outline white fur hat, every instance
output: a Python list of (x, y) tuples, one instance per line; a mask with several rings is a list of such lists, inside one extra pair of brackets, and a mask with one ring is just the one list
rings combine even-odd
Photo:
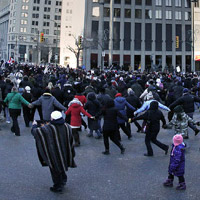
[(53, 111), (51, 114), (51, 118), (54, 120), (56, 120), (62, 118), (62, 113), (58, 111)]

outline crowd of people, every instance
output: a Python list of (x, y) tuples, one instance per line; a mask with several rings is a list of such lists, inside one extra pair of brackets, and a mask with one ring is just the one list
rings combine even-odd
[[(162, 121), (162, 128), (169, 128), (174, 126), (175, 131), (174, 142), (170, 155), (169, 176), (164, 185), (171, 187), (173, 184), (174, 175), (179, 177), (179, 184), (177, 189), (182, 190), (186, 189), (184, 174), (184, 157), (185, 145), (183, 140), (189, 139), (188, 127), (192, 128), (196, 136), (200, 130), (195, 126), (200, 124), (192, 119), (195, 109), (200, 107), (200, 79), (197, 74), (193, 73), (186, 74), (182, 73), (173, 74), (158, 72), (147, 74), (138, 72), (109, 70), (106, 71), (74, 69), (51, 66), (46, 67), (22, 65), (10, 66), (0, 70), (0, 85), (1, 111), (4, 115), (7, 123), (12, 123), (11, 130), (16, 136), (20, 136), (20, 128), (18, 122), (18, 118), (23, 110), (24, 123), (26, 127), (33, 126), (32, 131), (35, 138), (42, 165), (49, 165), (54, 185), (50, 189), (54, 192), (60, 192), (67, 181), (67, 177), (65, 173), (68, 167), (75, 167), (76, 165), (73, 159), (75, 155), (74, 148), (81, 145), (79, 134), (81, 130), (88, 129), (87, 136), (99, 139), (103, 137), (105, 150), (102, 153), (106, 155), (110, 155), (109, 143), (109, 139), (119, 147), (121, 154), (125, 154), (125, 148), (122, 143), (120, 128), (130, 140), (133, 134), (130, 123), (134, 123), (137, 128), (137, 132), (141, 132), (145, 133), (145, 142), (147, 149), (145, 156), (154, 156), (151, 142), (158, 146), (168, 155), (169, 146), (157, 140), (157, 136), (160, 130), (160, 121)], [(35, 111), (38, 110), (40, 120), (34, 122)], [(168, 124), (161, 110), (168, 111)], [(83, 118), (84, 114), (89, 119), (86, 123)], [(54, 145), (50, 146), (47, 142), (51, 143), (54, 139)], [(64, 120), (61, 112), (66, 115)], [(140, 124), (138, 120), (144, 120)], [(178, 174), (179, 167), (181, 172)]]

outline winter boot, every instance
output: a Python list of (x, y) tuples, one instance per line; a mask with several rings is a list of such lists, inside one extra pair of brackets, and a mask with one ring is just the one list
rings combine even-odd
[(162, 184), (166, 187), (173, 187), (173, 180), (172, 179), (168, 179)]
[(110, 154), (109, 150), (104, 150), (106, 151), (102, 152), (102, 154), (107, 155), (109, 155)]
[(126, 149), (122, 146), (120, 148), (121, 150), (121, 154), (124, 154), (125, 150)]
[(176, 190), (186, 190), (186, 186), (185, 182), (182, 182), (181, 184), (180, 182), (176, 188)]

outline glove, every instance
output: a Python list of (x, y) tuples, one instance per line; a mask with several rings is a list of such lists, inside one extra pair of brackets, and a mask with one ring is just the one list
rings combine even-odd
[(128, 120), (128, 123), (131, 123), (132, 121), (132, 119), (130, 117)]
[(200, 126), (200, 122), (195, 123), (199, 126)]
[(162, 127), (163, 129), (167, 129), (167, 125), (165, 124), (163, 124)]

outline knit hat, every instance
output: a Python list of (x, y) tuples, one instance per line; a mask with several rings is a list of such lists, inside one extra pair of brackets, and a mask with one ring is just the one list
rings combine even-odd
[(29, 86), (26, 86), (25, 89), (27, 93), (30, 93), (31, 89)]
[(120, 93), (118, 93), (114, 96), (117, 97), (122, 97), (122, 94)]
[(133, 88), (128, 88), (127, 91), (128, 95), (135, 94), (133, 90), (131, 89)]
[(182, 106), (179, 105), (175, 107), (174, 110), (175, 113), (180, 113), (184, 112), (184, 110)]
[(184, 88), (183, 91), (183, 93), (188, 93), (189, 91), (189, 89), (188, 88)]
[(58, 111), (53, 111), (51, 114), (51, 118), (54, 120), (56, 120), (62, 118), (62, 113)]
[(173, 141), (174, 146), (178, 146), (178, 145), (183, 143), (183, 138), (181, 134), (176, 134), (175, 136), (174, 134)]
[(152, 92), (150, 92), (146, 95), (146, 99), (149, 100), (153, 99), (154, 98)]
[(123, 81), (123, 77), (119, 77), (121, 78), (118, 80)]

